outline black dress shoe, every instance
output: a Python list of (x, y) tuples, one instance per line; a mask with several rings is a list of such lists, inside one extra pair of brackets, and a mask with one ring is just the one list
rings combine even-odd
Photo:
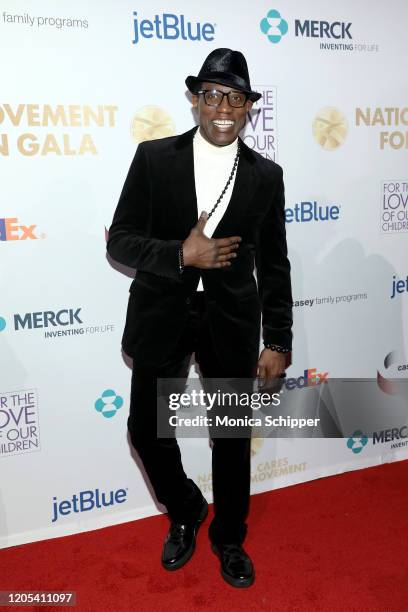
[(255, 579), (255, 571), (251, 560), (240, 544), (227, 544), (217, 545), (213, 543), (212, 548), (213, 552), (221, 559), (221, 573), (225, 581), (235, 587), (242, 588), (251, 586)]
[(181, 568), (190, 559), (193, 554), (195, 549), (196, 537), (197, 532), (200, 525), (206, 518), (208, 511), (208, 504), (203, 497), (198, 516), (195, 520), (187, 523), (180, 523), (172, 521), (170, 528), (165, 540), (162, 555), (162, 564), (164, 568), (171, 571)]

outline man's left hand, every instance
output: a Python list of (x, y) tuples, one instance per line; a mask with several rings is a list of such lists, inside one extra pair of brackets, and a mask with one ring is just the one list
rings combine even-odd
[(273, 350), (266, 348), (262, 350), (262, 351), (258, 360), (258, 368), (257, 376), (261, 379), (263, 384), (266, 385), (274, 379), (279, 379), (284, 372), (285, 372), (287, 359), (287, 354), (283, 354)]

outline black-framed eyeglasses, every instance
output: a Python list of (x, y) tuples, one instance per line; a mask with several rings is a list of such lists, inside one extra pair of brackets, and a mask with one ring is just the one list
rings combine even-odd
[(248, 98), (247, 94), (243, 92), (231, 91), (225, 93), (219, 90), (215, 89), (209, 90), (201, 90), (197, 91), (197, 94), (204, 94), (204, 99), (206, 104), (213, 107), (217, 107), (223, 102), (224, 96), (227, 96), (228, 101), (231, 107), (239, 108), (244, 106)]

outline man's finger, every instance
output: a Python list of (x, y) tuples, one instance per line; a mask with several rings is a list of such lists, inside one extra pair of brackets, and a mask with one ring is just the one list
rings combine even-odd
[(224, 255), (237, 250), (239, 246), (239, 243), (233, 243), (235, 244), (225, 247), (219, 247), (218, 253), (221, 255)]
[(202, 211), (202, 212), (194, 229), (198, 231), (199, 233), (203, 233), (208, 218), (208, 214), (206, 211)]
[(266, 367), (262, 365), (258, 364), (258, 367), (257, 376), (262, 379), (265, 379), (266, 375)]
[(240, 242), (243, 240), (240, 236), (235, 236), (231, 237), (218, 239), (215, 239), (216, 243), (219, 248), (223, 247), (227, 247)]
[(237, 254), (233, 252), (231, 253), (222, 255), (218, 255), (216, 261), (217, 262), (223, 262), (228, 261), (232, 259), (237, 257)]

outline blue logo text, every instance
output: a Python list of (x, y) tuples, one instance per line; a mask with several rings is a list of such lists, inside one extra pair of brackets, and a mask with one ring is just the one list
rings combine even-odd
[(72, 513), (79, 513), (89, 511), (95, 508), (101, 508), (123, 503), (126, 501), (127, 493), (126, 489), (120, 489), (106, 493), (97, 489), (92, 490), (86, 490), (73, 495), (69, 500), (58, 501), (57, 497), (53, 497), (53, 515), (52, 522), (56, 522), (60, 516), (66, 516)]
[(139, 21), (137, 12), (133, 11), (133, 22), (134, 36), (132, 43), (137, 45), (141, 38), (151, 39), (152, 38), (168, 40), (175, 40), (180, 38), (184, 40), (197, 41), (205, 40), (209, 42), (214, 40), (215, 28), (213, 24), (209, 23), (194, 23), (186, 20), (184, 15), (177, 15), (169, 13), (164, 13), (161, 15), (155, 15), (153, 20), (145, 19)]
[(340, 207), (336, 205), (325, 205), (327, 206), (318, 205), (316, 201), (312, 202), (302, 202), (298, 203), (292, 208), (286, 208), (285, 213), (285, 219), (287, 223), (296, 222), (325, 221), (334, 220), (339, 219)]

